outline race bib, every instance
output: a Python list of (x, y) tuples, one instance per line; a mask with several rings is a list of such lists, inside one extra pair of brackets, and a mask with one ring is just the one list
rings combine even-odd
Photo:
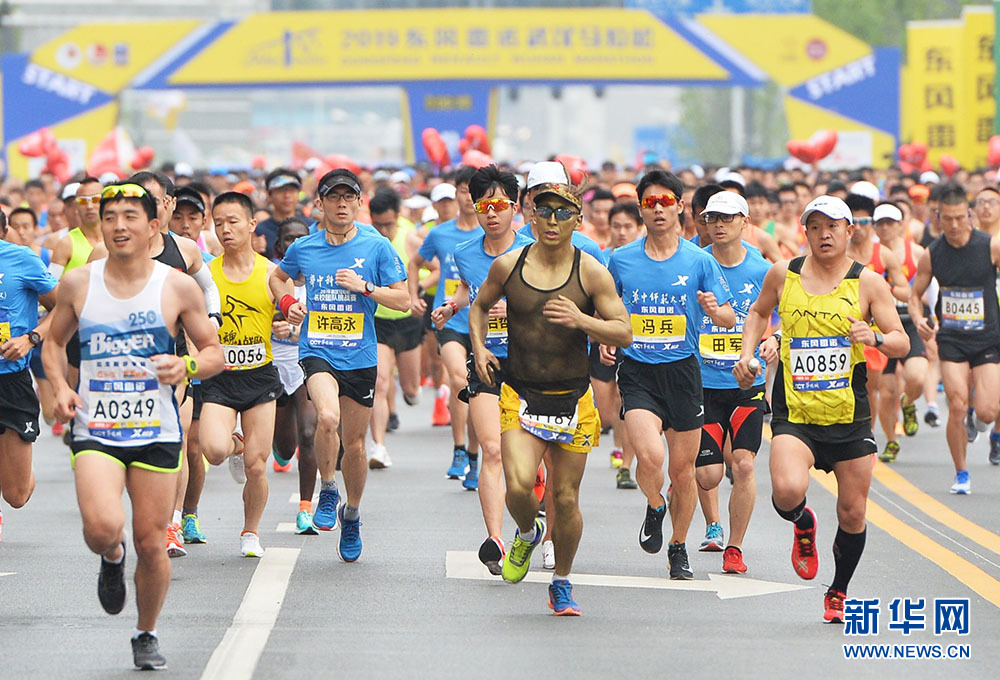
[(720, 368), (730, 369), (734, 368), (739, 359), (742, 346), (742, 325), (738, 325), (732, 331), (721, 333), (709, 333), (701, 334), (699, 340), (699, 350), (704, 362)]
[(453, 299), (457, 291), (460, 281), (459, 279), (446, 279), (444, 283), (445, 286), (444, 291), (444, 298), (446, 302)]
[(329, 345), (355, 342), (362, 339), (364, 330), (364, 312), (342, 312), (310, 311), (308, 321), (308, 336), (311, 344), (325, 344)]
[(161, 422), (158, 380), (145, 379), (106, 380), (89, 380), (90, 404), (88, 427), (90, 435), (104, 440), (121, 441), (156, 438), (160, 434)]
[(669, 350), (679, 348), (685, 340), (687, 318), (682, 307), (671, 305), (654, 307), (658, 313), (631, 314), (631, 323), (633, 335), (633, 342), (640, 345), (639, 349), (658, 350)]
[(975, 331), (984, 329), (984, 294), (982, 289), (942, 288), (940, 292), (941, 296), (941, 324), (942, 328), (961, 331)]
[(849, 388), (851, 372), (851, 344), (847, 337), (834, 337), (790, 338), (790, 357), (789, 366), (795, 391), (817, 391)]
[(508, 326), (506, 317), (500, 318), (488, 318), (488, 327), (485, 345), (488, 348), (507, 344), (507, 332)]
[(534, 414), (529, 412), (527, 403), (522, 397), (519, 408), (519, 419), (522, 429), (543, 440), (562, 443), (571, 444), (578, 426), (578, 405), (571, 415), (555, 416)]
[(243, 345), (222, 345), (226, 370), (244, 370), (256, 368), (267, 364), (267, 354), (265, 345), (262, 342), (257, 344)]
[(0, 322), (0, 344), (1, 344), (7, 341), (11, 338), (10, 323), (8, 322)]

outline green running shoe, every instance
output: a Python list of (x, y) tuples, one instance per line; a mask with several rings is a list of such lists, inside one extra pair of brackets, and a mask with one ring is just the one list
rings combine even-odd
[(502, 578), (509, 583), (517, 583), (523, 580), (530, 568), (530, 559), (533, 551), (542, 541), (545, 531), (545, 522), (539, 518), (535, 519), (535, 539), (529, 542), (520, 538), (520, 530), (516, 531), (514, 540), (502, 566)]
[(202, 544), (207, 543), (207, 539), (201, 530), (199, 520), (197, 514), (185, 514), (182, 519), (182, 531), (183, 539), (185, 544)]
[(892, 441), (886, 443), (885, 449), (879, 456), (879, 460), (885, 463), (890, 463), (895, 461), (898, 455), (900, 448), (898, 442)]
[(918, 433), (919, 424), (915, 405), (911, 403), (907, 404), (906, 394), (901, 396), (900, 402), (903, 419), (903, 429), (905, 434), (910, 437), (914, 436)]
[(295, 533), (299, 535), (319, 535), (313, 525), (312, 515), (309, 511), (303, 510), (297, 514), (296, 523), (296, 528)]

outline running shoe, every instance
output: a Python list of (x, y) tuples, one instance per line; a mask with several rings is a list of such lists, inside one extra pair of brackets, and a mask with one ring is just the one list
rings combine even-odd
[(455, 447), (453, 451), (453, 460), (446, 474), (449, 479), (461, 479), (465, 474), (469, 464), (468, 453), (463, 447)]
[(671, 580), (692, 580), (694, 576), (690, 568), (686, 545), (682, 543), (668, 545), (668, 552), (669, 572)]
[(636, 482), (632, 479), (629, 468), (621, 467), (616, 474), (616, 489), (634, 489), (638, 488)]
[(404, 402), (409, 406), (414, 406), (420, 403), (420, 394), (419, 390), (413, 397), (407, 395), (404, 390), (403, 395)]
[(729, 463), (725, 463), (724, 468), (724, 472), (725, 476), (731, 485), (734, 485), (734, 478), (733, 474), (732, 467)]
[(467, 490), (477, 491), (478, 487), (478, 460), (469, 460), (469, 468), (464, 477), (463, 482), (463, 487)]
[(940, 427), (939, 416), (936, 408), (932, 409), (929, 408), (925, 413), (924, 418), (924, 422), (932, 428), (936, 428)]
[(316, 529), (324, 531), (331, 531), (335, 529), (337, 525), (337, 513), (340, 502), (340, 496), (336, 489), (320, 490), (319, 497), (315, 513), (312, 518), (313, 525)]
[(249, 557), (258, 558), (263, 556), (264, 551), (257, 533), (246, 531), (240, 534), (241, 557)]
[(182, 533), (185, 544), (202, 544), (207, 543), (207, 539), (201, 530), (199, 520), (197, 514), (185, 514), (182, 520)]
[(667, 511), (666, 503), (659, 509), (654, 509), (647, 504), (647, 508), (645, 518), (639, 534), (639, 543), (642, 549), (648, 553), (653, 554), (657, 553), (661, 550), (663, 541), (662, 526)]
[(232, 435), (234, 442), (238, 445), (237, 450), (228, 457), (228, 465), (230, 473), (236, 483), (241, 484), (245, 484), (247, 479), (245, 474), (244, 457), (244, 449), (245, 443), (243, 435), (235, 431)]
[(157, 637), (147, 632), (143, 632), (138, 637), (131, 639), (134, 665), (141, 670), (163, 670), (167, 669), (166, 660), (160, 652)]
[(125, 541), (122, 542), (123, 555), (122, 560), (117, 564), (106, 561), (102, 555), (98, 583), (98, 596), (103, 609), (109, 614), (115, 615), (121, 612), (124, 607), (126, 598), (125, 569)]
[(543, 541), (542, 548), (542, 563), (543, 569), (550, 570), (555, 570), (555, 554), (553, 541), (549, 540)]
[(792, 552), (792, 564), (795, 571), (802, 579), (809, 580), (813, 579), (818, 571), (818, 558), (816, 552), (815, 544), (817, 529), (817, 518), (811, 508), (807, 507), (802, 512), (808, 512), (813, 518), (813, 525), (811, 529), (804, 530), (794, 527), (794, 538)]
[(368, 462), (369, 469), (386, 469), (392, 467), (392, 462), (386, 447), (381, 444), (374, 444)]
[(317, 532), (313, 525), (313, 514), (306, 510), (300, 510), (297, 515), (296, 520), (296, 528), (295, 533), (298, 535), (317, 535)]
[(386, 432), (392, 432), (398, 430), (400, 426), (400, 422), (397, 413), (390, 413), (387, 423)]
[(706, 530), (705, 537), (700, 546), (698, 551), (705, 552), (719, 552), (723, 551), (724, 545), (724, 531), (722, 525), (716, 521), (707, 526)]
[(1000, 465), (1000, 438), (995, 438), (991, 436), (990, 443), (989, 462), (993, 465)]
[(341, 526), (341, 534), (338, 546), (338, 553), (342, 561), (350, 563), (357, 561), (362, 552), (362, 542), (360, 534), (361, 519), (351, 520), (345, 519), (344, 514), (346, 503), (338, 509), (338, 516)]
[(187, 551), (183, 546), (183, 540), (180, 535), (181, 527), (179, 524), (170, 524), (166, 530), (166, 545), (168, 556), (172, 558), (182, 557), (187, 555)]
[(549, 597), (549, 605), (555, 616), (581, 616), (581, 611), (580, 607), (573, 597), (573, 589), (570, 581), (563, 579), (553, 581), (548, 587)]
[(502, 565), (506, 553), (501, 537), (490, 536), (486, 539), (479, 548), (478, 555), (480, 560), (488, 569), (491, 574), (495, 576), (502, 574)]
[(281, 457), (276, 449), (272, 448), (273, 464), (273, 468), (275, 472), (288, 472), (291, 468), (291, 458), (285, 459)]
[(979, 432), (975, 423), (974, 411), (970, 410), (966, 416), (965, 423), (968, 443), (974, 443), (978, 437)]
[(746, 573), (747, 567), (743, 560), (740, 548), (734, 546), (730, 546), (725, 549), (723, 556), (723, 573), (740, 574)]
[(950, 487), (950, 494), (967, 495), (971, 494), (971, 478), (968, 470), (961, 470), (956, 475), (954, 484)]
[(546, 480), (547, 474), (543, 462), (539, 467), (536, 473), (536, 478), (533, 489), (536, 497), (541, 506), (540, 511), (544, 515), (544, 499), (546, 487)]
[(432, 427), (449, 426), (451, 423), (451, 417), (448, 405), (449, 395), (449, 390), (446, 385), (442, 385), (435, 399), (432, 415)]
[(616, 469), (620, 469), (624, 463), (624, 459), (622, 449), (614, 448), (610, 454), (610, 464), (612, 468)]
[(545, 531), (545, 523), (540, 519), (536, 518), (534, 527), (535, 531), (535, 539), (530, 542), (521, 538), (519, 529), (516, 531), (510, 552), (505, 559), (502, 566), (502, 575), (504, 580), (510, 583), (517, 583), (524, 579), (530, 568), (530, 558), (535, 548), (542, 542)]
[(900, 403), (903, 419), (903, 426), (904, 434), (911, 437), (917, 434), (919, 426), (915, 404), (908, 403), (905, 393), (900, 397)]
[(898, 442), (894, 441), (887, 442), (884, 450), (878, 457), (879, 460), (885, 463), (891, 463), (896, 460), (900, 449)]
[(825, 609), (824, 616), (824, 620), (830, 623), (844, 623), (844, 601), (846, 598), (846, 593), (829, 588), (823, 600)]

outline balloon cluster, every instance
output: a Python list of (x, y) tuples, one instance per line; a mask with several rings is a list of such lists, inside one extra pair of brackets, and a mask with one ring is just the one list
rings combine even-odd
[(68, 181), (72, 174), (69, 167), (69, 155), (58, 146), (56, 138), (50, 129), (45, 127), (30, 134), (23, 138), (18, 147), (19, 152), (26, 157), (46, 157), (46, 163), (42, 172), (51, 173), (59, 183), (63, 184)]
[(787, 144), (788, 153), (805, 164), (812, 164), (828, 156), (836, 146), (838, 138), (837, 131), (832, 129), (816, 131), (808, 140), (790, 140)]

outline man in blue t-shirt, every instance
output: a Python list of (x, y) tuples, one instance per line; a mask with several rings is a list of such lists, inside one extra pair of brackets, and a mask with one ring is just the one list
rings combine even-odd
[(668, 548), (671, 579), (692, 579), (685, 543), (685, 539), (696, 505), (695, 466), (704, 414), (698, 340), (703, 309), (717, 327), (732, 328), (737, 318), (730, 304), (730, 291), (719, 265), (712, 256), (681, 237), (680, 213), (683, 209), (682, 184), (674, 174), (659, 170), (646, 173), (637, 188), (647, 236), (612, 252), (609, 269), (631, 318), (633, 345), (623, 350), (624, 358), (617, 374), (626, 428), (637, 457), (636, 480), (647, 498), (647, 511), (638, 542), (649, 553), (657, 553), (663, 544), (662, 523), (666, 513), (666, 501), (662, 496), (664, 450), (660, 435), (665, 433), (669, 455), (668, 469), (672, 486), (671, 513), (673, 532)]
[[(411, 307), (403, 264), (389, 240), (358, 225), (354, 219), (361, 205), (361, 188), (357, 177), (347, 169), (334, 169), (322, 177), (317, 188), (317, 205), (323, 212), (320, 231), (294, 241), (270, 277), (282, 282), (302, 276), (306, 280), (306, 306), (288, 294), (278, 304), (286, 319), (295, 326), (304, 322), (299, 343), (300, 363), (305, 374), (307, 390), (317, 412), (316, 455), (321, 478), (320, 498), (312, 521), (316, 528), (329, 531), (342, 524), (338, 552), (345, 562), (357, 561), (362, 551), (359, 507), (368, 470), (364, 442), (373, 403), (377, 369), (377, 343), (373, 318), (378, 304), (404, 312)], [(342, 426), (344, 453), (342, 464), (347, 501), (341, 507), (335, 472), (340, 440), (337, 427)]]
[[(32, 444), (38, 436), (39, 405), (28, 369), (30, 355), (38, 346), (47, 330), (51, 317), (38, 324), (38, 303), (50, 310), (55, 302), (54, 290), (58, 282), (46, 269), (41, 260), (30, 248), (0, 240), (0, 458), (5, 462), (0, 467), (0, 491), (8, 504), (15, 508), (22, 507), (31, 496), (34, 486), (32, 467)], [(0, 237), (5, 237), (8, 229), (6, 216), (0, 212)], [(0, 514), (0, 531), (2, 531), (2, 514)]]
[[(481, 238), (484, 232), (479, 223), (468, 186), (476, 168), (463, 167), (455, 175), (456, 197), (459, 213), (457, 218), (440, 224), (431, 229), (415, 256), (411, 258), (407, 266), (410, 294), (413, 301), (413, 313), (423, 316), (427, 305), (418, 292), (420, 267), (435, 260), (440, 270), (440, 278), (434, 300), (434, 309), (439, 309), (453, 300), (461, 281), (454, 255), (457, 246), (467, 241)], [(445, 367), (450, 387), (449, 406), (453, 439), (452, 462), (446, 474), (451, 479), (463, 479), (467, 472), (470, 454), (475, 455), (478, 449), (475, 431), (468, 423), (468, 406), (457, 397), (467, 386), (467, 361), (471, 353), (468, 323), (468, 309), (456, 310), (442, 329), (436, 330), (440, 354)]]

